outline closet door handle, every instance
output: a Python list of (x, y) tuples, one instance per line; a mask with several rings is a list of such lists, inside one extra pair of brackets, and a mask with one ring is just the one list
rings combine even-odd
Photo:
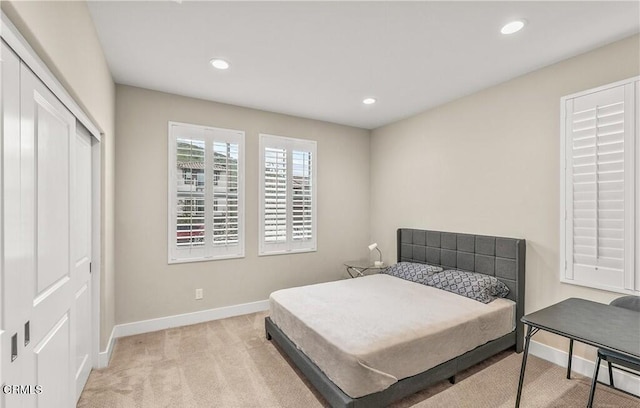
[(24, 346), (26, 347), (30, 342), (30, 321), (27, 321), (24, 326)]
[(18, 334), (14, 332), (14, 334), (11, 338), (11, 362), (12, 362), (17, 359), (18, 355), (18, 337), (17, 339)]

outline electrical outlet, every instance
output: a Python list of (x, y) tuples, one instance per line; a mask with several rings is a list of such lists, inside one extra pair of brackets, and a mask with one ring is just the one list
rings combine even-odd
[(196, 300), (200, 300), (203, 299), (203, 289), (201, 288), (199, 288), (195, 290), (195, 298)]

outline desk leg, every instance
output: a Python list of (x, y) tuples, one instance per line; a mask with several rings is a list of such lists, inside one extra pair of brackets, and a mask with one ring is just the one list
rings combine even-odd
[(534, 333), (536, 332), (532, 333), (532, 326), (527, 325), (527, 333), (525, 337), (525, 344), (519, 381), (515, 406), (515, 408), (519, 408), (520, 404), (522, 390), (527, 359), (528, 354), (528, 350), (530, 342), (530, 339)]
[(590, 391), (587, 407), (588, 408), (592, 408), (593, 404), (594, 396), (596, 387), (599, 369), (601, 361), (601, 358), (599, 352), (598, 355), (596, 362), (591, 386)]
[(572, 355), (573, 351), (573, 346), (574, 340), (572, 339), (570, 339), (569, 351), (568, 362), (567, 373), (566, 378), (569, 379), (571, 378)]

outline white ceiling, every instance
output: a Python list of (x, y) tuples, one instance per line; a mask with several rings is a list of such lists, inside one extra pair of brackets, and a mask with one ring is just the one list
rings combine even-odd
[[(89, 7), (115, 82), (182, 95), (371, 129), (395, 121), (542, 67), (637, 33), (640, 29), (639, 1), (618, 2), (257, 2), (89, 1)], [(523, 31), (510, 36), (501, 35), (499, 31), (503, 24), (515, 18), (524, 18), (529, 22)], [(228, 71), (215, 70), (208, 62), (212, 57), (221, 57), (232, 63)], [(368, 95), (377, 98), (379, 102), (368, 107), (360, 102)]]

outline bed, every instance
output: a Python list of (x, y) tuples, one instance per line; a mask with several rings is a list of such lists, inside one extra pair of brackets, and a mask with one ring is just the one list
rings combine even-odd
[(520, 353), (523, 344), (524, 328), (520, 321), (524, 307), (524, 278), (525, 240), (402, 228), (397, 231), (398, 262), (415, 262), (441, 266), (445, 269), (459, 269), (496, 277), (509, 288), (508, 297), (485, 304), (435, 288), (383, 274), (274, 292), (270, 298), (270, 316), (265, 319), (266, 337), (276, 342), (332, 407), (368, 407), (385, 406), (443, 379), (454, 380), (455, 374), (503, 350), (513, 347)]

